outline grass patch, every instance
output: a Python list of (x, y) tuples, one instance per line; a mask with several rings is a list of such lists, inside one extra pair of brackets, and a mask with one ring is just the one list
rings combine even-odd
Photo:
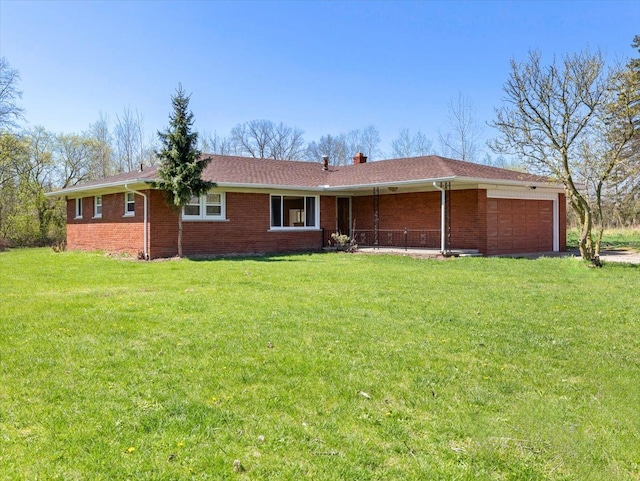
[[(0, 471), (6, 479), (174, 480), (179, 479), (430, 479), (637, 479), (640, 475), (640, 398), (638, 387), (640, 376), (640, 269), (636, 266), (611, 264), (602, 270), (587, 269), (580, 260), (565, 258), (531, 260), (468, 258), (439, 261), (405, 257), (325, 254), (205, 261), (132, 262), (77, 252), (55, 253), (42, 249), (0, 253)], [(233, 461), (240, 460), (245, 471), (234, 474)]]
[[(602, 247), (604, 249), (631, 248), (640, 249), (640, 228), (633, 229), (629, 228), (621, 229), (608, 229), (603, 232)], [(578, 248), (579, 233), (578, 229), (567, 229), (567, 248)]]

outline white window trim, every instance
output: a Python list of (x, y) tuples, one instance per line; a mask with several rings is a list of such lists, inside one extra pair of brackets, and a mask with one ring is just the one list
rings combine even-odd
[[(124, 212), (123, 217), (131, 217), (135, 216), (135, 194), (130, 192), (125, 192), (124, 199)], [(130, 194), (133, 199), (132, 203), (134, 207), (134, 211), (128, 211), (129, 200), (128, 199), (128, 198)]]
[[(316, 195), (304, 195), (306, 194), (295, 195), (288, 193), (274, 193), (270, 195), (269, 224), (270, 226), (269, 231), (280, 232), (285, 231), (289, 232), (292, 231), (320, 231), (320, 196)], [(272, 214), (271, 210), (272, 206), (272, 197), (277, 196), (281, 197), (281, 220), (284, 219), (284, 212), (282, 212), (283, 207), (282, 198), (289, 196), (298, 197), (304, 197), (305, 209), (306, 209), (306, 198), (311, 197), (315, 198), (315, 226), (271, 226)]]
[(76, 198), (75, 201), (75, 219), (81, 219), (83, 218), (82, 205), (82, 198)]
[(199, 203), (200, 215), (186, 215), (184, 212), (184, 206), (182, 214), (183, 221), (206, 221), (210, 222), (223, 221), (221, 222), (228, 221), (226, 217), (226, 192), (221, 192), (211, 191), (207, 194), (219, 194), (221, 198), (221, 213), (218, 215), (207, 215), (206, 212), (207, 201), (206, 203), (207, 192), (199, 197)]
[[(102, 195), (96, 195), (98, 196), (94, 196), (94, 213), (93, 218), (95, 219), (102, 218), (103, 202)], [(98, 203), (98, 199), (100, 199), (100, 212), (98, 215), (97, 211)]]

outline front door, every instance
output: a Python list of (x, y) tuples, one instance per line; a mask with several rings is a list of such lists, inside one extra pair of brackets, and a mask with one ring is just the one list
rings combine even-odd
[(351, 198), (337, 198), (337, 225), (338, 233), (351, 236), (350, 227), (350, 214)]

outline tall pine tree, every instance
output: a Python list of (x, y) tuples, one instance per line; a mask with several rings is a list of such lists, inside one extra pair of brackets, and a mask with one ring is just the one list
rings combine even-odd
[(182, 258), (182, 237), (183, 229), (182, 222), (183, 208), (192, 197), (201, 195), (208, 191), (215, 183), (202, 180), (202, 173), (211, 159), (201, 159), (201, 152), (197, 149), (198, 139), (198, 133), (192, 130), (194, 120), (192, 112), (188, 110), (190, 96), (186, 95), (180, 84), (175, 95), (171, 97), (174, 112), (170, 116), (170, 127), (164, 132), (157, 132), (163, 148), (157, 152), (159, 163), (158, 174), (161, 180), (153, 183), (155, 187), (165, 192), (167, 204), (178, 214), (178, 256)]

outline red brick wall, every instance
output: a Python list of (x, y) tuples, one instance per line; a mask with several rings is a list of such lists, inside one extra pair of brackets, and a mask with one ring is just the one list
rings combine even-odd
[[(440, 192), (428, 192), (425, 193), (387, 194), (379, 196), (379, 229), (385, 229), (400, 230), (406, 227), (413, 229), (440, 229)], [(373, 196), (352, 197), (352, 218), (356, 225), (356, 230), (361, 229), (369, 230), (374, 229)]]
[[(188, 255), (251, 254), (319, 250), (323, 245), (323, 232), (318, 230), (302, 231), (270, 231), (270, 194), (226, 192), (226, 221), (183, 221), (183, 254)], [(169, 257), (177, 254), (177, 236), (178, 224), (177, 215), (167, 207), (161, 192), (155, 191), (151, 194), (150, 224), (151, 240), (150, 253), (151, 257)], [(320, 200), (321, 226), (332, 233), (335, 222), (335, 197), (322, 196)]]
[(469, 189), (471, 190), (457, 190), (451, 191), (450, 201), (451, 215), (451, 242), (449, 247), (452, 249), (478, 249), (481, 253), (486, 254), (487, 237), (487, 226), (486, 215), (487, 203), (486, 190)]
[(331, 234), (337, 231), (337, 198), (333, 196), (320, 196), (320, 225), (324, 232), (323, 246), (328, 246), (331, 239)]
[[(402, 230), (406, 228), (418, 230), (440, 230), (441, 222), (440, 191), (422, 193), (388, 194), (379, 196), (379, 230)], [(483, 252), (486, 248), (486, 190), (451, 190), (449, 199), (451, 211), (451, 249), (477, 249)], [(373, 196), (353, 197), (352, 214), (356, 224), (356, 230), (361, 229), (370, 230), (374, 228), (373, 211)], [(439, 233), (436, 240), (432, 248), (440, 249), (440, 238)]]
[(144, 248), (143, 231), (143, 202), (140, 196), (135, 196), (135, 215), (131, 217), (123, 215), (125, 206), (125, 194), (121, 193), (102, 195), (102, 218), (94, 218), (94, 196), (82, 198), (82, 205), (83, 215), (82, 219), (75, 219), (75, 199), (67, 199), (67, 245), (69, 249), (90, 250), (101, 250), (124, 253), (135, 256)]
[[(226, 221), (184, 221), (183, 250), (186, 255), (207, 255), (241, 253), (265, 253), (318, 250), (325, 244), (336, 229), (336, 196), (320, 196), (320, 225), (323, 231), (270, 231), (270, 194), (226, 193)], [(67, 241), (69, 249), (102, 250), (127, 253), (134, 256), (143, 250), (143, 198), (135, 195), (135, 217), (124, 217), (124, 193), (103, 195), (103, 214), (101, 219), (92, 219), (94, 197), (83, 198), (83, 218), (75, 220), (75, 199), (67, 201)], [(451, 249), (476, 249), (485, 254), (496, 253), (495, 244), (488, 245), (487, 234), (489, 215), (485, 190), (451, 190), (450, 199), (451, 215)], [(440, 229), (440, 192), (422, 193), (390, 194), (380, 196), (380, 229)], [(149, 254), (153, 258), (177, 255), (177, 216), (166, 204), (160, 191), (144, 191), (149, 197)], [(352, 218), (357, 229), (373, 229), (373, 196), (352, 198)], [(566, 200), (564, 194), (559, 194), (560, 250), (566, 250)]]

